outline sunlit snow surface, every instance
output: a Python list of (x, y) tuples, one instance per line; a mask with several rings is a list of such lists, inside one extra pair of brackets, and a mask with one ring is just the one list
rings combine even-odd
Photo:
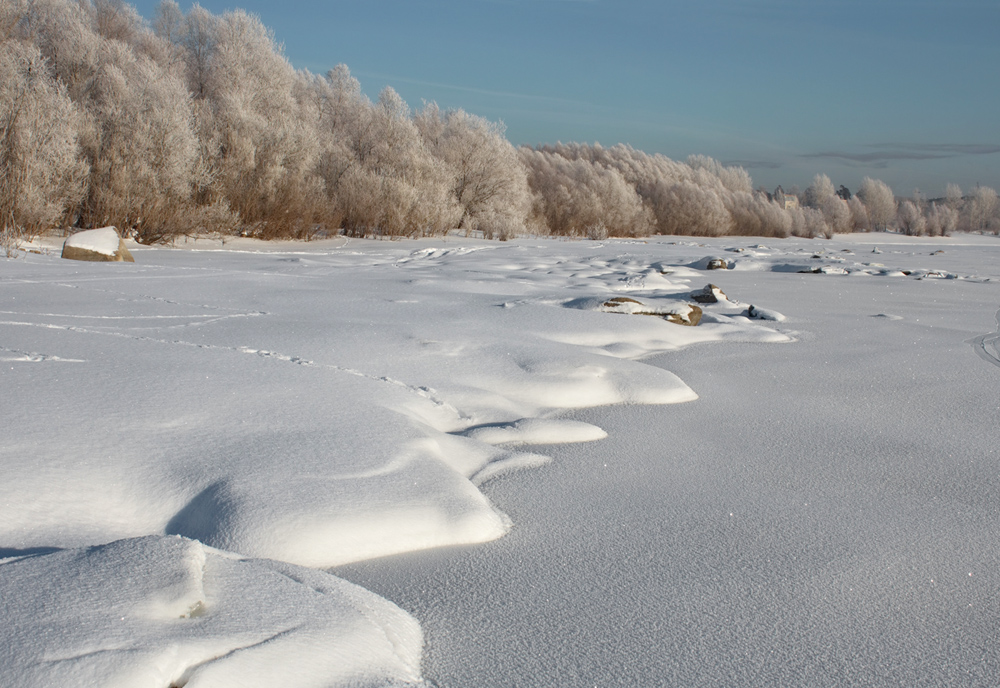
[[(810, 296), (847, 280), (867, 280), (873, 293), (900, 296), (857, 306), (868, 327), (891, 327), (923, 300), (937, 316), (932, 282), (968, 285), (982, 298), (952, 313), (956, 356), (969, 356), (982, 376), (998, 375), (985, 359), (996, 353), (997, 260), (996, 241), (887, 245), (881, 234), (881, 254), (869, 255), (876, 241), (735, 241), (565, 242), (546, 240), (489, 243), (453, 238), (415, 242), (330, 241), (304, 244), (188, 244), (199, 250), (135, 249), (136, 264), (85, 264), (34, 255), (4, 263), (0, 283), (0, 363), (5, 440), (0, 447), (0, 556), (21, 557), (1, 566), (7, 648), (0, 684), (51, 685), (88, 671), (145, 686), (133, 675), (197, 685), (381, 685), (419, 681), (420, 634), (409, 616), (371, 595), (368, 626), (350, 616), (364, 593), (323, 572), (289, 590), (265, 591), (293, 565), (327, 567), (444, 545), (486, 542), (506, 534), (513, 522), (480, 491), (487, 479), (548, 462), (549, 447), (588, 441), (597, 453), (609, 442), (599, 412), (567, 418), (575, 410), (618, 404), (661, 405), (695, 400), (699, 392), (649, 357), (685, 349), (712, 371), (714, 348), (688, 346), (708, 342), (756, 343), (780, 350), (811, 334)], [(163, 580), (183, 579), (194, 555), (216, 564), (210, 581), (220, 604), (204, 601), (204, 615), (181, 620), (189, 593), (167, 594), (165, 612), (136, 631)], [(709, 282), (720, 286), (729, 300), (705, 305), (701, 325), (686, 328), (643, 313), (675, 310)], [(769, 427), (739, 427), (723, 422), (701, 429), (708, 436), (743, 436), (748, 458), (766, 450)], [(331, 631), (299, 600), (303, 585), (328, 599)], [(797, 296), (774, 302), (772, 292), (754, 287), (755, 273), (786, 280)], [(759, 405), (751, 369), (727, 389), (745, 405)], [(707, 256), (725, 256), (730, 270), (699, 270)], [(604, 304), (623, 295), (640, 304), (623, 313)], [(616, 472), (629, 472), (624, 456), (607, 456)], [(331, 652), (354, 661), (326, 664), (315, 659)], [(378, 646), (370, 638), (388, 633), (402, 639)], [(263, 592), (241, 596), (247, 580)], [(58, 628), (90, 627), (85, 637)], [(671, 443), (667, 426), (653, 442)], [(129, 622), (116, 628), (110, 610)]]

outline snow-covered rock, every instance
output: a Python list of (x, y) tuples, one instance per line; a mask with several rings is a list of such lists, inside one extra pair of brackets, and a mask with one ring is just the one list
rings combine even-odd
[(690, 267), (701, 270), (725, 270), (730, 268), (730, 263), (724, 258), (711, 256), (707, 256), (691, 264)]
[(709, 284), (700, 290), (695, 291), (691, 293), (691, 298), (695, 301), (702, 304), (712, 304), (727, 301), (729, 300), (725, 293), (717, 286), (713, 284)]
[(78, 232), (67, 238), (63, 245), (61, 257), (66, 259), (95, 262), (134, 262), (134, 259), (114, 226)]
[(747, 317), (758, 320), (763, 320), (781, 322), (786, 320), (786, 317), (782, 314), (774, 310), (757, 307), (753, 305), (750, 305), (747, 310)]

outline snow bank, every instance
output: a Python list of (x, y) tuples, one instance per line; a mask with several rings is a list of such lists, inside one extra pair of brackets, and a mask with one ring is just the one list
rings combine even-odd
[(0, 562), (0, 596), (4, 601), (4, 622), (0, 627), (0, 684), (22, 688), (97, 685), (107, 688), (162, 688), (176, 686), (319, 688), (334, 685), (419, 685), (419, 660), (423, 641), (417, 621), (390, 603), (333, 575), (278, 562), (240, 558), (183, 538), (147, 536), (88, 548), (67, 550)]

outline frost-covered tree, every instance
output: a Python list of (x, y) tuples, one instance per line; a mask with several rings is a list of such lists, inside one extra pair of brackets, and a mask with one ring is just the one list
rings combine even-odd
[(452, 191), (453, 177), (447, 166), (430, 152), (421, 138), (407, 105), (393, 89), (387, 87), (381, 92), (377, 103), (357, 109), (347, 120), (347, 144), (352, 156), (349, 166), (341, 177), (335, 191), (344, 217), (344, 228), (350, 235), (399, 236), (423, 236), (443, 233), (457, 224), (462, 212)]
[(571, 159), (550, 151), (521, 148), (521, 156), (528, 169), (529, 181), (534, 197), (532, 213), (534, 223), (548, 233), (559, 235), (598, 238), (604, 236), (646, 236), (652, 231), (652, 215), (633, 186), (628, 183), (620, 171), (581, 158)]
[(831, 197), (836, 196), (836, 191), (829, 177), (823, 174), (816, 174), (812, 183), (805, 191), (803, 195), (803, 204), (815, 208), (820, 209), (825, 201)]
[(49, 65), (35, 46), (15, 40), (5, 40), (0, 45), (0, 224), (9, 232), (36, 233), (60, 224), (72, 214), (83, 195), (87, 168), (81, 157), (77, 136), (80, 114), (69, 98), (64, 87), (55, 80), (49, 70)]
[(824, 222), (827, 228), (825, 233), (845, 233), (851, 230), (851, 211), (845, 200), (839, 195), (829, 177), (823, 174), (817, 174), (812, 183), (803, 194), (803, 201), (806, 206), (820, 210), (824, 217)]
[(727, 167), (710, 157), (701, 155), (691, 155), (687, 160), (688, 166), (695, 170), (704, 170), (716, 177), (727, 190), (734, 192), (752, 192), (752, 179), (745, 169), (738, 167)]
[(963, 194), (961, 189), (957, 184), (951, 183), (946, 184), (945, 196), (945, 200), (948, 206), (957, 210), (961, 208), (963, 201)]
[(121, 231), (134, 231), (139, 241), (154, 242), (185, 232), (184, 213), (191, 210), (192, 185), (198, 150), (193, 128), (190, 98), (182, 81), (146, 57), (135, 53), (120, 41), (107, 41), (102, 47), (99, 65), (85, 103), (93, 124), (92, 135), (86, 138), (84, 148), (91, 167), (88, 193), (80, 221), (89, 226), (114, 225)]
[(858, 193), (866, 207), (873, 231), (885, 231), (895, 218), (897, 207), (894, 195), (890, 187), (882, 181), (873, 179), (865, 176)]
[(690, 180), (684, 180), (662, 189), (653, 200), (658, 209), (658, 232), (666, 234), (680, 234), (700, 236), (723, 236), (731, 233), (734, 226), (733, 219), (719, 193), (711, 187), (699, 184)]
[(211, 61), (215, 49), (220, 20), (196, 3), (187, 14), (182, 25), (177, 29), (175, 41), (183, 47), (188, 87), (196, 99), (206, 97), (209, 84)]
[(457, 225), (461, 229), (480, 231), (487, 237), (512, 237), (523, 231), (531, 203), (526, 170), (516, 150), (504, 136), (504, 126), (467, 113), (460, 109), (442, 113), (435, 103), (423, 107), (414, 120), (429, 151), (447, 165), (453, 179), (453, 193), (463, 211)]
[(871, 226), (867, 209), (860, 197), (855, 194), (847, 203), (850, 215), (850, 230), (855, 232), (862, 231), (866, 232), (871, 230)]
[(24, 13), (19, 22), (19, 36), (36, 46), (48, 62), (55, 78), (65, 86), (67, 93), (74, 102), (78, 102), (84, 98), (98, 67), (102, 40), (95, 32), (88, 4), (66, 0), (33, 0), (23, 5)]
[(821, 202), (819, 208), (831, 233), (846, 233), (852, 231), (852, 214), (847, 202), (835, 194), (826, 197)]
[(900, 206), (897, 215), (897, 221), (901, 231), (905, 234), (913, 236), (923, 235), (926, 230), (926, 219), (917, 204), (910, 200), (905, 200)]
[(143, 22), (135, 7), (126, 3), (122, 0), (91, 0), (92, 4), (90, 8), (96, 33), (104, 39), (120, 41), (126, 43), (136, 43), (138, 35), (143, 31)]
[(1000, 203), (997, 192), (990, 187), (978, 186), (971, 192), (967, 205), (969, 221), (969, 226), (972, 231), (994, 231), (1000, 234)]
[(942, 205), (933, 202), (926, 215), (926, 226), (928, 234), (932, 236), (948, 236), (957, 229), (959, 218), (959, 211), (946, 203)]
[[(192, 84), (203, 89), (206, 106), (200, 113), (200, 134), (211, 168), (213, 199), (221, 199), (240, 217), (244, 232), (266, 238), (281, 236), (307, 237), (324, 220), (327, 203), (322, 181), (315, 172), (317, 157), (315, 129), (303, 120), (294, 92), (297, 76), (275, 41), (273, 35), (256, 16), (238, 10), (225, 13), (216, 22), (202, 16), (196, 22), (210, 38), (204, 84)], [(193, 63), (188, 75), (198, 75), (198, 58), (189, 48)], [(191, 45), (201, 46), (200, 40)]]
[(173, 44), (180, 44), (186, 34), (185, 17), (176, 0), (161, 0), (155, 9), (153, 23), (153, 28), (156, 35)]
[(733, 225), (730, 233), (737, 235), (750, 236), (765, 236), (786, 237), (790, 234), (792, 227), (791, 217), (783, 209), (770, 199), (766, 193), (755, 192), (751, 194), (740, 192), (728, 196), (727, 208), (730, 214)]

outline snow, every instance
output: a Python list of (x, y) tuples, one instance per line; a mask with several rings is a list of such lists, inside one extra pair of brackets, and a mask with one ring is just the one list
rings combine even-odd
[(115, 227), (105, 227), (97, 229), (80, 231), (67, 238), (65, 242), (66, 246), (90, 251), (104, 255), (113, 256), (119, 249), (120, 238)]
[(327, 573), (266, 560), (244, 559), (180, 537), (147, 536), (103, 545), (25, 557), (0, 564), (0, 596), (4, 601), (4, 624), (0, 636), (0, 684), (7, 686), (99, 686), (129, 688), (177, 686), (313, 686), (348, 685), (360, 677), (380, 678), (385, 684), (418, 685), (422, 639), (418, 622), (391, 603)]
[[(871, 236), (773, 242), (769, 249), (744, 239), (573, 242), (539, 239), (494, 243), (461, 238), (391, 242), (334, 239), (318, 242), (192, 241), (177, 248), (134, 248), (142, 258), (126, 271), (34, 254), (5, 264), (0, 281), (0, 406), (9, 430), (0, 449), (0, 557), (5, 606), (3, 685), (71, 685), (87, 672), (99, 672), (103, 685), (255, 685), (406, 685), (426, 676), (440, 685), (547, 685), (598, 682), (748, 683), (735, 656), (761, 659), (760, 625), (806, 629), (841, 623), (857, 632), (782, 634), (788, 667), (821, 650), (866, 661), (878, 649), (904, 673), (871, 673), (896, 679), (917, 666), (930, 684), (952, 678), (950, 664), (925, 667), (929, 639), (907, 633), (891, 647), (877, 646), (877, 631), (851, 615), (876, 607), (899, 631), (911, 619), (978, 649), (997, 580), (986, 535), (998, 526), (994, 503), (998, 275), (995, 238), (913, 239), (879, 234), (881, 267), (856, 261), (873, 250)], [(869, 576), (858, 608), (817, 581), (855, 582), (870, 546), (922, 573), (939, 570), (949, 560), (977, 574), (961, 594), (979, 610), (967, 638), (942, 613), (956, 595), (921, 596), (910, 576)], [(669, 322), (711, 280), (728, 298), (708, 304), (696, 328)], [(744, 605), (741, 580), (750, 586), (776, 581), (797, 593)], [(422, 664), (419, 626), (397, 607), (318, 569), (350, 578), (412, 612), (428, 634)], [(595, 646), (631, 613), (635, 624), (620, 646)], [(700, 270), (703, 256), (725, 254), (731, 270)], [(954, 455), (954, 466), (941, 468), (920, 446)], [(930, 503), (925, 483), (949, 485), (945, 501)], [(962, 515), (961, 490), (973, 492), (975, 524)], [(481, 655), (484, 636), (503, 667)], [(1000, 670), (993, 650), (981, 666)], [(711, 639), (697, 630), (710, 617)]]

